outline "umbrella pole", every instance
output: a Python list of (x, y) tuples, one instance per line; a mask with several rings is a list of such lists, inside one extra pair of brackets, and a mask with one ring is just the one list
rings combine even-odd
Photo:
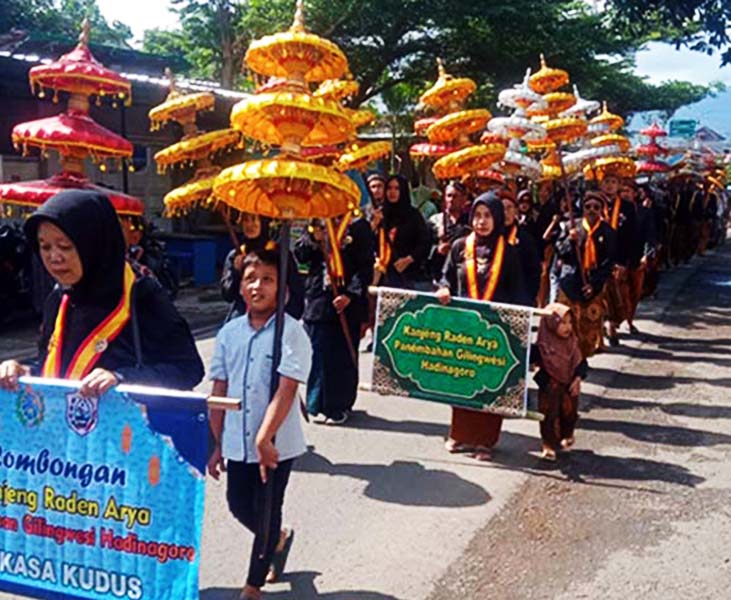
[[(565, 199), (568, 207), (569, 215), (569, 223), (570, 229), (575, 229), (576, 226), (573, 211), (574, 209), (569, 188), (568, 177), (565, 168), (562, 151), (563, 149), (563, 143), (559, 141), (558, 148), (558, 154)], [(584, 269), (578, 239), (574, 243), (574, 248), (577, 262), (577, 266), (584, 286), (588, 283)]]
[[(279, 250), (279, 266), (277, 300), (272, 358), (272, 366), (270, 390), (270, 402), (276, 393), (279, 383), (279, 375), (278, 370), (282, 353), (282, 341), (285, 317), (286, 292), (288, 277), (290, 230), (291, 224), (289, 220), (284, 220), (280, 229)], [(273, 497), (273, 470), (268, 469), (267, 480), (264, 486), (264, 500), (257, 535), (261, 542), (258, 549), (258, 555), (260, 559), (264, 558), (269, 542), (269, 530), (271, 525)]]

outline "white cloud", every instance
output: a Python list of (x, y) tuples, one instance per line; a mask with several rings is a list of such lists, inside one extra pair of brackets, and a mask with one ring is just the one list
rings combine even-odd
[(178, 21), (178, 16), (169, 10), (170, 4), (168, 0), (96, 0), (103, 16), (110, 22), (119, 21), (127, 25), (132, 29), (134, 37), (132, 41), (133, 46), (138, 47), (141, 43), (142, 37), (145, 30), (154, 28), (169, 29), (176, 28)]
[(673, 45), (661, 43), (648, 43), (646, 48), (637, 53), (637, 75), (647, 76), (652, 83), (659, 83), (669, 80), (683, 80), (698, 84), (707, 84), (713, 81), (721, 81), (731, 85), (731, 66), (720, 67), (721, 61), (718, 51), (712, 56), (682, 48), (677, 51)]

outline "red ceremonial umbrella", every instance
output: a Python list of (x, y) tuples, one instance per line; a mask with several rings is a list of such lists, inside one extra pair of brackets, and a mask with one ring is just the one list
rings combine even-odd
[(54, 116), (16, 125), (12, 131), (12, 140), (15, 146), (26, 154), (29, 146), (39, 147), (42, 151), (51, 149), (56, 150), (62, 155), (68, 155), (80, 158), (90, 156), (95, 159), (130, 157), (133, 151), (133, 146), (130, 142), (98, 124), (86, 114), (72, 111)]
[(0, 203), (5, 203), (33, 210), (57, 193), (69, 189), (77, 189), (92, 190), (107, 195), (118, 214), (125, 216), (141, 216), (144, 211), (143, 202), (139, 199), (114, 190), (95, 185), (85, 177), (70, 172), (63, 172), (47, 179), (34, 181), (0, 184)]

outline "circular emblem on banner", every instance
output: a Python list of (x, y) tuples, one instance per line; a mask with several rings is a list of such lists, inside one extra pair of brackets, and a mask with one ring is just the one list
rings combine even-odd
[(108, 345), (107, 341), (105, 339), (101, 339), (95, 342), (95, 350), (97, 353), (101, 353), (105, 351), (107, 349)]
[(45, 410), (45, 406), (43, 396), (39, 393), (33, 390), (30, 386), (26, 386), (24, 390), (17, 396), (16, 414), (23, 425), (30, 428), (35, 427), (43, 421)]

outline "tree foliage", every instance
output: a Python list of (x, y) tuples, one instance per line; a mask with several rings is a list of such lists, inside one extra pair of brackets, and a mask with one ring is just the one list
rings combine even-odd
[(731, 64), (731, 34), (731, 2), (727, 0), (685, 0), (669, 2), (659, 2), (655, 0), (608, 0), (608, 7), (611, 11), (612, 25), (626, 30), (637, 36), (648, 36), (656, 40), (672, 42), (678, 47), (683, 46), (712, 55), (717, 49), (721, 51), (721, 65)]
[(133, 35), (131, 29), (126, 25), (117, 21), (110, 24), (102, 15), (95, 0), (3, 0), (0, 12), (0, 34), (16, 29), (31, 32), (38, 37), (43, 37), (74, 40), (78, 37), (83, 19), (89, 18), (92, 30), (92, 39), (95, 43), (118, 47), (129, 48), (129, 41)]
[[(473, 77), (480, 86), (473, 103), (493, 105), (497, 90), (520, 81), (527, 67), (537, 70), (539, 53), (544, 53), (551, 65), (567, 69), (585, 97), (606, 99), (614, 111), (624, 114), (639, 110), (657, 109), (670, 112), (679, 106), (705, 97), (712, 89), (680, 82), (653, 85), (633, 74), (635, 52), (651, 37), (667, 36), (679, 29), (674, 25), (656, 26), (652, 31), (630, 27), (621, 21), (623, 13), (606, 10), (597, 13), (583, 0), (512, 0), (508, 3), (501, 0), (402, 0), (396, 3), (391, 0), (307, 0), (307, 27), (339, 44), (349, 58), (351, 71), (362, 86), (354, 104), (366, 102), (377, 96), (386, 100), (390, 88), (397, 87), (401, 106), (413, 106), (420, 93), (436, 79), (436, 56), (442, 57), (452, 74)], [(250, 41), (287, 28), (292, 21), (294, 0), (172, 0), (181, 18), (181, 30), (172, 32), (147, 31), (144, 50), (183, 54), (195, 67), (194, 75), (217, 78), (227, 85), (234, 83)]]

